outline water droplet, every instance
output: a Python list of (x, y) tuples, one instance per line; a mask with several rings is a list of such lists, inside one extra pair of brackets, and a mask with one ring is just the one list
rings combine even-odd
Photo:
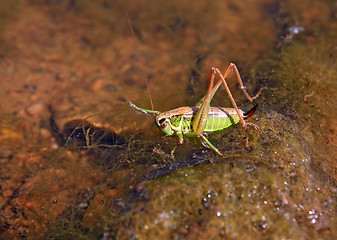
[(295, 35), (300, 33), (300, 32), (304, 31), (304, 28), (299, 26), (292, 26), (294, 27), (289, 27), (288, 30), (291, 34)]
[(267, 228), (268, 225), (266, 221), (262, 220), (258, 220), (254, 222), (254, 225), (258, 231), (261, 231)]

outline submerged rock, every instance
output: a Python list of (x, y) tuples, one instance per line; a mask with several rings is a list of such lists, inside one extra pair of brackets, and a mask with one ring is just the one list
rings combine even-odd
[(336, 193), (332, 194), (334, 188), (330, 185), (319, 181), (311, 169), (311, 158), (306, 149), (314, 142), (304, 142), (303, 138), (310, 139), (310, 133), (302, 129), (294, 122), (277, 113), (273, 112), (263, 114), (259, 123), (262, 130), (261, 136), (256, 140), (252, 140), (252, 151), (248, 154), (238, 154), (223, 159), (218, 157), (212, 164), (181, 168), (159, 178), (148, 181), (145, 185), (142, 198), (125, 218), (125, 222), (119, 226), (119, 236), (135, 237), (137, 239), (150, 239), (154, 238), (171, 239), (216, 239), (220, 237), (238, 239), (280, 239), (316, 237), (327, 237), (336, 235), (335, 227), (336, 222), (333, 210), (335, 205)]

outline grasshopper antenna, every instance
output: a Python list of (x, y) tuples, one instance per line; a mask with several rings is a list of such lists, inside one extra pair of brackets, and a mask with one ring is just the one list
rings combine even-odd
[[(136, 48), (136, 53), (139, 57), (141, 54), (138, 47), (134, 32), (129, 15), (127, 10), (125, 10), (125, 14), (126, 14), (129, 26), (134, 39), (135, 44)], [(151, 105), (152, 111), (155, 117), (154, 111), (155, 112), (154, 108), (150, 91), (149, 87), (148, 78), (148, 77), (145, 70), (142, 68), (143, 73), (146, 80), (146, 84), (149, 97)]]

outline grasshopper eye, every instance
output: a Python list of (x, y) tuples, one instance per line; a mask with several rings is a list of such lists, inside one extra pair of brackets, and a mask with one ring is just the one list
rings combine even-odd
[(160, 125), (161, 128), (164, 129), (167, 127), (166, 118), (164, 118), (159, 121)]
[(167, 127), (167, 123), (166, 122), (162, 122), (160, 125), (161, 128), (165, 129)]

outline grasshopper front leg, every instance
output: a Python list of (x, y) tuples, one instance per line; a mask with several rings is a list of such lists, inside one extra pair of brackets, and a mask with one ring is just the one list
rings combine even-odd
[(183, 141), (183, 135), (182, 134), (178, 134), (179, 141), (178, 142), (176, 146), (172, 149), (171, 153), (171, 157), (174, 157), (174, 153), (178, 146), (182, 144), (183, 144), (184, 139)]

